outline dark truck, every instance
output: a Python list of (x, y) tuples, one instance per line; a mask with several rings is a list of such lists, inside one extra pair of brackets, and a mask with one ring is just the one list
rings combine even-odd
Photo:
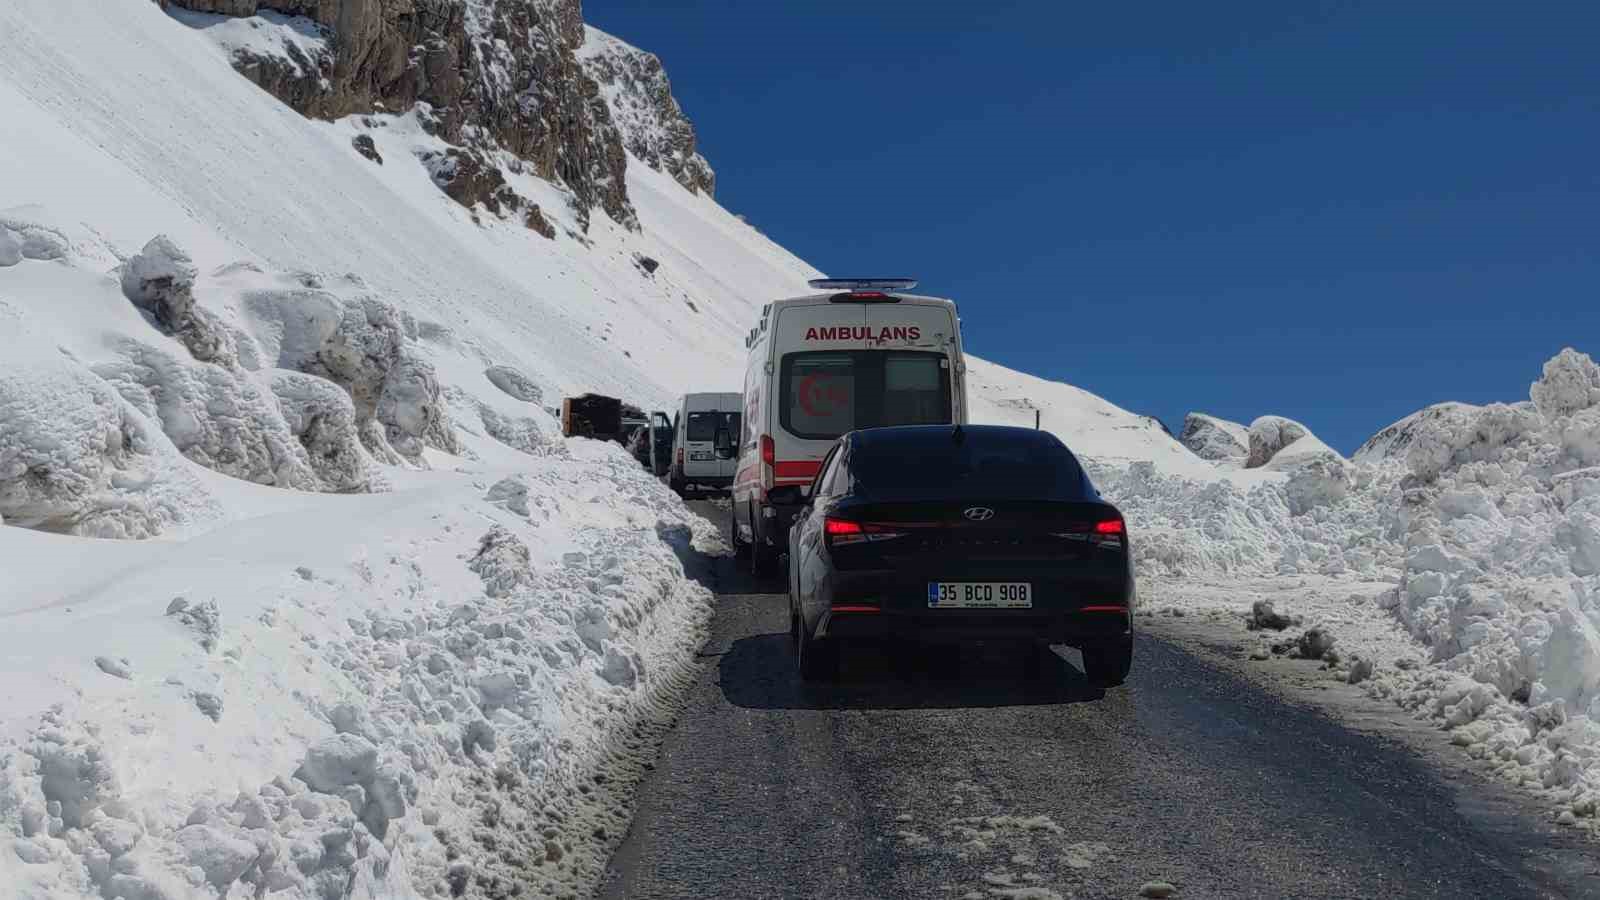
[(666, 475), (670, 467), (674, 427), (664, 412), (658, 411), (647, 417), (641, 409), (617, 398), (591, 393), (575, 397), (564, 398), (561, 411), (562, 433), (569, 437), (579, 436), (600, 440), (613, 440), (623, 445), (647, 471), (658, 477)]

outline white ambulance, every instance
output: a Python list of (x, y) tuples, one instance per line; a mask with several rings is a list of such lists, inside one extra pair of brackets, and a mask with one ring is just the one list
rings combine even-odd
[(749, 550), (754, 572), (764, 572), (786, 549), (788, 531), (828, 450), (839, 435), (858, 429), (893, 425), (967, 423), (965, 371), (956, 305), (950, 300), (903, 293), (917, 284), (911, 279), (816, 279), (808, 284), (823, 293), (773, 302), (763, 308), (760, 321), (746, 338), (749, 354), (743, 399), (742, 431), (738, 446), (718, 447), (719, 454), (738, 458), (731, 496), (733, 541), (738, 552)]

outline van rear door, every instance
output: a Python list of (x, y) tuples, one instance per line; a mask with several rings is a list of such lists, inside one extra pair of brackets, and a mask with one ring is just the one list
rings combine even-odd
[[(732, 446), (737, 447), (742, 433), (742, 414), (736, 404), (733, 410), (721, 413), (722, 428), (726, 431), (728, 441)], [(718, 459), (719, 475), (726, 478), (731, 482), (737, 467), (737, 459), (735, 455), (725, 459)]]
[(777, 362), (778, 394), (775, 405), (780, 433), (813, 444), (811, 457), (818, 459), (832, 439), (857, 428), (903, 424), (941, 424), (953, 421), (952, 382), (953, 320), (948, 307), (900, 303), (857, 303), (851, 302), (784, 309), (779, 328), (784, 337)]
[[(775, 447), (775, 479), (778, 484), (809, 483), (836, 436), (854, 428), (855, 392), (854, 376), (847, 363), (824, 351), (856, 350), (862, 342), (855, 336), (866, 328), (867, 310), (860, 304), (819, 303), (781, 307), (774, 325), (775, 358), (771, 392), (767, 398), (771, 431)], [(796, 358), (811, 360), (796, 372)]]
[(684, 448), (685, 452), (684, 469), (686, 479), (692, 482), (696, 477), (715, 476), (720, 470), (714, 451), (714, 438), (722, 416), (715, 409), (697, 408), (700, 403), (690, 403), (686, 409), (685, 439)]

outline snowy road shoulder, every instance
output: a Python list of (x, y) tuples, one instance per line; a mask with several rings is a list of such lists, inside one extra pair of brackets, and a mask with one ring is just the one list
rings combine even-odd
[[(1295, 577), (1183, 582), (1167, 580), (1146, 585), (1137, 627), (1292, 701), (1314, 706), (1347, 727), (1400, 741), (1461, 786), (1463, 807), (1518, 814), (1529, 820), (1545, 822), (1551, 836), (1576, 831), (1600, 840), (1600, 825), (1586, 801), (1588, 790), (1544, 784), (1540, 773), (1579, 753), (1594, 753), (1592, 740), (1563, 747), (1558, 722), (1538, 723), (1540, 713), (1512, 700), (1484, 701), (1470, 720), (1462, 721), (1455, 709), (1471, 695), (1451, 692), (1452, 674), (1430, 661), (1429, 651), (1393, 617), (1378, 612), (1393, 600), (1393, 585), (1322, 578)], [(1313, 631), (1330, 637), (1322, 653), (1305, 654), (1305, 636)], [(1254, 622), (1264, 600), (1280, 619), (1281, 629)]]

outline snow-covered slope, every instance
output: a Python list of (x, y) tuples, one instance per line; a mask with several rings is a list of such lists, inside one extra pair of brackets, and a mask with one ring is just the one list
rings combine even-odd
[(1217, 469), (1195, 458), (1151, 419), (1131, 413), (1101, 398), (1073, 386), (1017, 372), (979, 358), (969, 359), (968, 381), (971, 395), (971, 417), (978, 422), (1033, 427), (1037, 410), (1041, 427), (1056, 434), (1078, 454), (1098, 463), (1121, 464), (1137, 460), (1153, 461), (1166, 471), (1179, 472), (1202, 478), (1221, 477)]

